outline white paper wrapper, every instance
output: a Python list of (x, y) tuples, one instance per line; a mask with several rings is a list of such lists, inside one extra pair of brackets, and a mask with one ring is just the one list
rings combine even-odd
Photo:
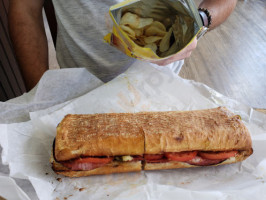
[[(112, 81), (80, 97), (73, 100), (57, 110), (43, 110), (30, 113), (31, 120), (27, 122), (5, 125), (0, 125), (0, 134), (3, 151), (2, 159), (4, 163), (8, 163), (10, 168), (10, 175), (17, 178), (28, 178), (33, 185), (39, 198), (47, 200), (52, 199), (150, 199), (198, 199), (222, 199), (266, 199), (266, 186), (265, 182), (266, 174), (266, 116), (253, 110), (249, 107), (227, 98), (202, 84), (189, 81), (173, 75), (166, 68), (163, 72), (141, 62), (136, 62), (129, 70)], [(240, 115), (252, 134), (254, 154), (242, 163), (216, 167), (204, 167), (189, 169), (166, 170), (136, 173), (117, 174), (76, 178), (66, 178), (55, 174), (51, 169), (49, 161), (52, 145), (56, 132), (56, 126), (67, 113), (96, 113), (181, 110), (188, 110), (212, 108), (218, 106), (226, 106), (235, 113)]]
[(70, 68), (72, 69), (49, 70), (43, 75), (40, 81), (36, 87), (28, 93), (25, 94), (17, 98), (12, 99), (6, 102), (0, 102), (0, 123), (6, 123), (26, 121), (29, 120), (29, 113), (37, 110), (49, 108), (51, 111), (51, 107), (60, 103), (65, 103), (65, 102), (80, 96), (98, 87), (104, 83), (93, 75), (85, 68)]
[(30, 200), (29, 198), (21, 189), (12, 178), (8, 177), (4, 175), (1, 175), (1, 172), (0, 174), (0, 197), (4, 198), (8, 200)]

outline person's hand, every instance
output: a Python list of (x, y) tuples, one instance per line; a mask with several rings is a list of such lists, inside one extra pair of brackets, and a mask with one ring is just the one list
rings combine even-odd
[(167, 65), (176, 61), (184, 59), (190, 56), (193, 50), (196, 48), (197, 44), (197, 39), (194, 39), (190, 44), (177, 54), (175, 55), (170, 57), (170, 58), (162, 60), (151, 62), (158, 65), (163, 66)]

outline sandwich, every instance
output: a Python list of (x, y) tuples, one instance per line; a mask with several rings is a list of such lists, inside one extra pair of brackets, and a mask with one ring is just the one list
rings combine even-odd
[(113, 113), (77, 115), (72, 114), (66, 115), (57, 128), (57, 134), (54, 141), (52, 153), (50, 161), (53, 169), (56, 173), (71, 177), (78, 177), (91, 175), (130, 172), (145, 170), (158, 170), (165, 169), (186, 168), (204, 166), (214, 166), (233, 163), (242, 161), (252, 154), (252, 143), (249, 131), (242, 121), (239, 115), (236, 115), (224, 107), (211, 109), (188, 111), (147, 112), (131, 113)]

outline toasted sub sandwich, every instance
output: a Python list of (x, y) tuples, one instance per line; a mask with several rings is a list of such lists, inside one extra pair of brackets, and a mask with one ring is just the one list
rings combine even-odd
[(101, 174), (119, 173), (146, 170), (153, 170), (196, 167), (203, 166), (214, 166), (233, 163), (244, 160), (253, 153), (251, 137), (248, 130), (239, 116), (231, 112), (224, 107), (203, 110), (187, 111), (150, 112), (130, 113), (118, 113), (75, 115), (67, 114), (57, 127), (57, 134), (53, 146), (53, 152), (50, 160), (53, 169), (56, 173), (71, 177), (77, 177)]

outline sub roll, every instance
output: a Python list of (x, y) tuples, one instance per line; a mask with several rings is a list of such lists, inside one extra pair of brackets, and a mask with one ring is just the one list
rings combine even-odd
[(224, 107), (203, 110), (187, 111), (150, 112), (130, 113), (118, 113), (75, 115), (68, 114), (60, 123), (57, 128), (57, 134), (54, 142), (52, 155), (50, 161), (55, 172), (66, 176), (75, 177), (103, 174), (129, 172), (145, 170), (155, 170), (220, 165), (234, 163), (244, 160), (253, 153), (251, 138), (248, 130), (241, 120), (240, 116), (234, 114)]

